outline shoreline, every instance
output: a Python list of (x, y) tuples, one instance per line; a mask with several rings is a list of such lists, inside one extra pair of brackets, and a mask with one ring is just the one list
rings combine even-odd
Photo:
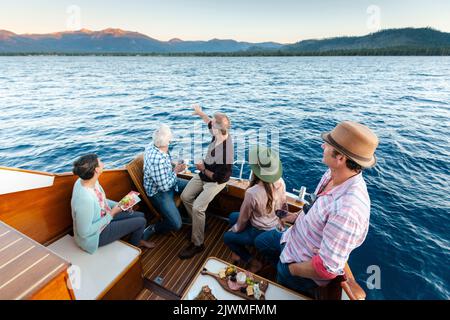
[(408, 49), (380, 49), (358, 50), (344, 50), (320, 52), (288, 52), (282, 51), (248, 52), (208, 52), (186, 53), (163, 53), (145, 52), (141, 53), (137, 52), (48, 52), (0, 52), (0, 56), (95, 56), (118, 57), (203, 57), (331, 57), (360, 56), (360, 57), (375, 56), (450, 56), (450, 48), (441, 48), (425, 49), (414, 50)]

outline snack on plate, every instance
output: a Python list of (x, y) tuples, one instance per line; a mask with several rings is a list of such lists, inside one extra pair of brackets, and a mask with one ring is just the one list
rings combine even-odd
[(122, 211), (126, 211), (130, 209), (142, 200), (139, 197), (140, 194), (134, 191), (132, 191), (127, 195), (119, 202), (119, 206)]
[(217, 299), (212, 293), (210, 287), (206, 285), (207, 286), (203, 286), (201, 291), (197, 297), (193, 300), (217, 300)]
[[(234, 291), (238, 294), (245, 295), (249, 298), (251, 297), (257, 300), (263, 299), (268, 286), (267, 281), (261, 280), (256, 280), (254, 275), (247, 271), (239, 271), (234, 265), (230, 265), (227, 267), (219, 270), (218, 274), (213, 275), (223, 281), (219, 281), (221, 285), (225, 288), (230, 291)], [(208, 270), (204, 269), (205, 273)]]
[(239, 272), (239, 274), (238, 272), (236, 276), (237, 282), (238, 284), (242, 285), (246, 285), (247, 275), (243, 272)]
[(235, 266), (229, 266), (227, 267), (225, 272), (226, 276), (232, 276), (237, 274), (237, 270)]
[(255, 299), (260, 300), (262, 294), (260, 289), (259, 284), (254, 284), (253, 287), (253, 291)]
[(269, 284), (268, 283), (267, 281), (260, 281), (259, 284), (260, 291), (261, 291), (264, 296), (264, 293), (267, 289)]
[(227, 284), (230, 290), (235, 291), (239, 291), (241, 287), (242, 286), (238, 284), (235, 278), (234, 280), (234, 282), (232, 278), (228, 279)]
[(220, 279), (225, 279), (226, 277), (226, 272), (224, 268), (223, 270), (221, 270), (219, 271), (219, 275)]
[(256, 283), (254, 281), (252, 278), (248, 277), (246, 279), (246, 284), (250, 286), (251, 286)]
[(251, 285), (247, 286), (246, 292), (248, 296), (252, 296), (254, 293), (254, 291), (253, 286), (249, 286)]

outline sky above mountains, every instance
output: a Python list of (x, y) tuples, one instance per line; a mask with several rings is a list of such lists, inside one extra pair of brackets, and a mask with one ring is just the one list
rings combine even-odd
[(326, 0), (314, 1), (292, 0), (169, 0), (162, 1), (152, 0), (131, 0), (127, 1), (111, 0), (42, 0), (38, 1), (20, 0), (10, 1), (0, 0), (0, 28), (18, 33), (48, 33), (57, 31), (86, 29), (99, 30), (111, 27), (140, 32), (161, 40), (169, 40), (176, 37), (185, 40), (207, 40), (215, 38), (254, 42), (275, 41), (282, 43), (291, 43), (305, 39), (349, 35), (362, 35), (382, 29), (408, 27), (424, 27), (429, 26), (444, 31), (450, 32), (450, 0)]

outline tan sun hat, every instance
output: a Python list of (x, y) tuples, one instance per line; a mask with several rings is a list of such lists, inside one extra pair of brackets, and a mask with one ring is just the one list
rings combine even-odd
[(364, 168), (370, 168), (376, 165), (377, 159), (375, 155), (375, 151), (379, 143), (377, 136), (367, 127), (359, 123), (348, 121), (340, 122), (331, 132), (324, 133), (321, 135), (323, 140), (332, 146), (338, 151)]

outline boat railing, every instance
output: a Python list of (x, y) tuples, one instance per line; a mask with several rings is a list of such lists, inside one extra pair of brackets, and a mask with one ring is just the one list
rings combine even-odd
[[(297, 200), (305, 204), (310, 204), (310, 202), (306, 200), (307, 195), (309, 197), (313, 203), (315, 197), (315, 193), (308, 193), (306, 192), (307, 190), (305, 186), (303, 186), (299, 189), (301, 190), (295, 189), (292, 190), (294, 193), (287, 192), (288, 195)], [(240, 169), (239, 176), (237, 177), (233, 177), (231, 178), (235, 179), (240, 182), (246, 180), (250, 181), (252, 176), (252, 170), (250, 170), (250, 173), (248, 179), (244, 179), (243, 177), (243, 173), (245, 164), (248, 164), (249, 162), (245, 160), (237, 160), (233, 162), (233, 165), (240, 165)]]
[(315, 196), (315, 194), (313, 193), (308, 193), (306, 192), (307, 190), (305, 186), (303, 186), (299, 189), (301, 190), (295, 189), (293, 189), (293, 192), (297, 193), (296, 197), (298, 197), (298, 201), (302, 202), (302, 203), (310, 205), (310, 202), (305, 199), (307, 195), (309, 198), (310, 196), (311, 201), (314, 202)]
[(244, 179), (243, 176), (243, 170), (246, 163), (248, 163), (248, 161), (244, 160), (237, 160), (233, 162), (233, 165), (240, 164), (240, 172), (239, 177), (231, 177), (239, 181), (247, 180), (251, 180), (252, 172), (252, 170), (250, 170), (250, 173), (248, 179)]

